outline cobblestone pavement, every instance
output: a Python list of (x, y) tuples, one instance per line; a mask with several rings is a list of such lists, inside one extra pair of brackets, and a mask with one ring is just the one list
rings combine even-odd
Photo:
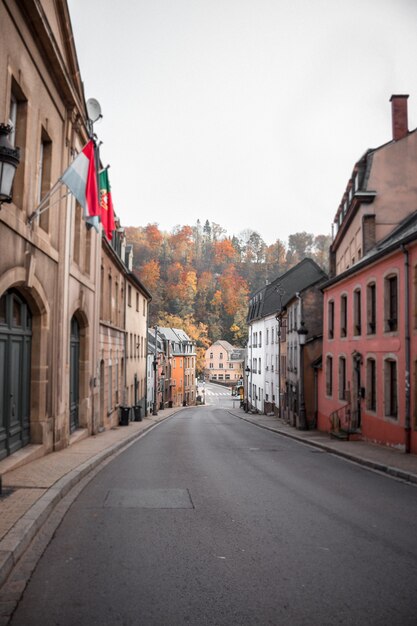
[[(0, 462), (0, 470), (3, 474), (3, 492), (0, 501), (0, 626), (7, 624), (29, 577), (61, 518), (71, 502), (96, 472), (100, 470), (103, 462), (109, 462), (112, 456), (131, 444), (147, 430), (179, 411), (193, 409), (180, 407), (175, 409), (166, 409), (139, 422), (131, 422), (128, 426), (116, 428), (91, 437), (77, 440), (67, 448), (36, 459), (15, 469), (11, 469), (10, 458), (6, 463)], [(306, 444), (312, 445), (370, 468), (417, 485), (417, 455), (407, 455), (397, 450), (361, 441), (343, 441), (332, 439), (326, 434), (315, 431), (299, 431), (274, 416), (246, 413), (241, 409), (231, 407), (227, 410), (231, 415)], [(30, 544), (31, 550), (25, 551)]]

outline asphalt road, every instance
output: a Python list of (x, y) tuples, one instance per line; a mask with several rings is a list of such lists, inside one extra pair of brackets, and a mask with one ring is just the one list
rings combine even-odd
[(12, 621), (13, 626), (156, 625), (333, 625), (338, 624), (403, 626), (417, 623), (417, 489), (242, 421), (221, 409), (208, 406), (184, 410), (157, 427), (108, 464), (89, 484), (69, 510), (38, 565)]

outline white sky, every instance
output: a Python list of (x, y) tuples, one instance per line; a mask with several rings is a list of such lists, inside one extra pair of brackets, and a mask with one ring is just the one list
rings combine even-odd
[(95, 97), (102, 106), (103, 119), (94, 127), (102, 143), (101, 152), (102, 162), (111, 164), (110, 175), (115, 208), (124, 226), (142, 226), (155, 221), (165, 231), (178, 224), (194, 224), (197, 219), (217, 222), (234, 235), (248, 227), (258, 231), (268, 244), (297, 231), (327, 234), (356, 160), (368, 149), (391, 140), (391, 94), (409, 93), (409, 129), (415, 128), (417, 116), (417, 0), (117, 0), (68, 0), (86, 98)]

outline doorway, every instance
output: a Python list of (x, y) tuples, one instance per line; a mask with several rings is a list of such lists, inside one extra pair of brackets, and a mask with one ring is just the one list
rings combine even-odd
[(29, 443), (30, 433), (30, 404), (32, 317), (29, 307), (18, 291), (12, 289), (5, 292), (0, 301), (0, 459), (4, 458)]
[(76, 318), (74, 316), (71, 321), (70, 344), (70, 433), (74, 432), (79, 426), (79, 396), (80, 360), (80, 327)]

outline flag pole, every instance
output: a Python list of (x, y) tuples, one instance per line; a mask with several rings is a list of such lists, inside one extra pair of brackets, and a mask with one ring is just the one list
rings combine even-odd
[(61, 183), (61, 179), (59, 178), (42, 200), (36, 208), (28, 218), (27, 223), (31, 226), (34, 219), (40, 215), (43, 211), (49, 208), (49, 204), (47, 207), (44, 206), (48, 201), (52, 194), (56, 191), (58, 187)]

